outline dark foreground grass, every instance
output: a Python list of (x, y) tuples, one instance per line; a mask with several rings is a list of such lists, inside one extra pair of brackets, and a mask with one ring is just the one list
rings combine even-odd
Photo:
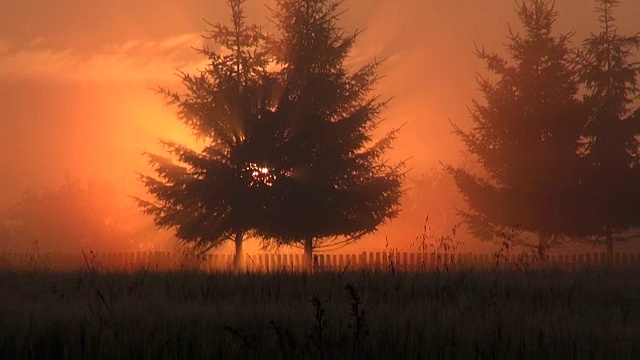
[(501, 359), (640, 358), (640, 270), (596, 271), (573, 273), (549, 272), (475, 272), (462, 270), (424, 273), (380, 272), (234, 274), (230, 273), (208, 274), (193, 272), (156, 273), (144, 271), (131, 273), (80, 272), (74, 273), (0, 272), (0, 359), (330, 359), (362, 358), (369, 359)]

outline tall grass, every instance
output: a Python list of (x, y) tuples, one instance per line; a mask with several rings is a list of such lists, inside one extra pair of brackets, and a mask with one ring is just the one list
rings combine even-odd
[(165, 273), (146, 270), (127, 273), (109, 272), (94, 268), (88, 260), (87, 270), (70, 273), (38, 271), (0, 273), (0, 359), (56, 359), (60, 358), (103, 359), (209, 359), (213, 358), (324, 359), (358, 358), (385, 359), (450, 358), (512, 359), (543, 358), (639, 358), (640, 322), (638, 270), (597, 270), (567, 273), (555, 271), (493, 271), (453, 270), (428, 272), (374, 271), (237, 273), (225, 272), (207, 274), (187, 269)]

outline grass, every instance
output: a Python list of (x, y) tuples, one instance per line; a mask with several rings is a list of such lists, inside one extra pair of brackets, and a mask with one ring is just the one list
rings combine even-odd
[(372, 359), (467, 358), (489, 359), (578, 358), (639, 358), (640, 320), (638, 270), (595, 270), (570, 273), (547, 271), (522, 272), (454, 270), (417, 273), (382, 271), (307, 273), (280, 272), (235, 274), (230, 272), (208, 274), (187, 270), (164, 273), (148, 271), (113, 273), (90, 268), (82, 272), (62, 273), (40, 271), (0, 273), (0, 359), (56, 359), (60, 358), (103, 359), (209, 359), (213, 358), (326, 359), (368, 358)]

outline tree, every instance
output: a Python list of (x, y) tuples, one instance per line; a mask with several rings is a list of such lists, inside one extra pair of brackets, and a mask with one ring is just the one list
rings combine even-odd
[[(44, 251), (67, 252), (79, 252), (83, 249), (98, 251), (128, 251), (139, 250), (147, 245), (145, 242), (151, 221), (143, 216), (130, 198), (118, 195), (116, 189), (108, 184), (94, 183), (84, 184), (76, 180), (67, 179), (65, 183), (56, 188), (25, 192), (21, 200), (5, 211), (4, 226), (8, 231), (7, 238), (1, 239), (11, 251), (23, 250), (29, 248), (37, 241), (38, 247)], [(159, 243), (159, 233), (153, 229), (156, 245)]]
[(288, 130), (280, 166), (288, 171), (272, 188), (274, 196), (273, 208), (269, 213), (269, 223), (272, 227), (261, 233), (278, 245), (300, 245), (304, 247), (307, 261), (311, 262), (313, 250), (322, 247), (343, 245), (375, 231), (381, 223), (396, 216), (401, 193), (402, 168), (404, 163), (390, 165), (382, 157), (395, 138), (398, 130), (393, 130), (374, 143), (371, 133), (379, 124), (378, 116), (386, 103), (369, 94), (378, 79), (376, 73), (379, 63), (373, 62), (353, 72), (346, 70), (344, 63), (357, 38), (358, 32), (347, 36), (337, 24), (340, 1), (318, 0), (277, 0), (273, 16), (281, 35), (273, 44), (278, 63), (282, 65), (281, 76), (284, 88), (275, 114), (284, 121)]
[[(445, 168), (439, 166), (424, 170), (416, 171), (415, 169), (405, 178), (406, 190), (402, 200), (402, 212), (394, 222), (393, 236), (408, 239), (415, 239), (417, 233), (427, 230), (433, 234), (448, 234), (460, 224), (459, 210), (464, 209), (466, 204), (452, 176)], [(457, 166), (468, 171), (481, 171), (471, 155), (462, 152), (456, 162)]]
[(632, 226), (640, 226), (640, 155), (640, 112), (636, 107), (634, 113), (634, 101), (639, 94), (638, 77), (640, 70), (640, 63), (631, 61), (632, 50), (640, 48), (640, 34), (625, 36), (617, 33), (613, 11), (620, 1), (612, 0), (598, 0), (597, 12), (599, 12), (600, 32), (591, 35), (583, 41), (581, 53), (579, 57), (579, 70), (580, 80), (587, 90), (583, 101), (588, 110), (588, 120), (584, 128), (584, 140), (582, 152), (585, 165), (582, 183), (584, 194), (576, 212), (582, 214), (584, 226), (580, 235), (589, 235), (592, 241), (600, 242), (603, 237), (606, 244), (609, 263), (613, 257), (614, 242), (636, 238), (640, 239), (640, 233), (629, 232)]
[(164, 142), (173, 158), (147, 153), (158, 176), (140, 175), (149, 192), (155, 197), (155, 202), (138, 199), (145, 212), (153, 216), (158, 227), (175, 229), (177, 237), (185, 244), (199, 251), (206, 251), (232, 239), (236, 244), (235, 267), (241, 266), (243, 238), (264, 224), (269, 188), (277, 175), (274, 169), (264, 165), (277, 146), (274, 123), (272, 115), (277, 97), (278, 81), (266, 71), (271, 58), (265, 47), (267, 38), (259, 26), (246, 24), (243, 8), (244, 0), (226, 0), (231, 12), (232, 27), (214, 24), (206, 37), (225, 48), (218, 53), (205, 46), (200, 52), (210, 60), (208, 66), (197, 75), (181, 74), (182, 82), (188, 92), (183, 95), (160, 88), (170, 103), (179, 107), (178, 116), (205, 145), (198, 151), (174, 142)]
[[(510, 29), (506, 49), (512, 61), (481, 49), (476, 49), (476, 54), (497, 77), (495, 82), (479, 77), (478, 82), (486, 104), (474, 100), (470, 115), (474, 125), (472, 130), (464, 131), (453, 123), (454, 131), (463, 141), (469, 152), (476, 156), (487, 175), (483, 177), (454, 166), (448, 167), (471, 210), (461, 213), (471, 233), (483, 240), (504, 241), (534, 249), (539, 257), (544, 259), (549, 248), (563, 243), (565, 233), (574, 225), (569, 211), (576, 195), (578, 160), (577, 143), (584, 120), (577, 96), (578, 86), (571, 64), (571, 54), (568, 44), (570, 34), (554, 36), (552, 30), (557, 16), (553, 2), (542, 0), (525, 0), (518, 4), (517, 13), (523, 25), (524, 35), (516, 34)], [(537, 241), (530, 238), (533, 233), (537, 234)]]

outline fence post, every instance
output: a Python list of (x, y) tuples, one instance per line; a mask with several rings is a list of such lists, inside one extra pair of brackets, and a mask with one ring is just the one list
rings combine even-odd
[[(426, 260), (424, 257), (422, 252), (420, 252), (416, 254), (416, 269), (421, 270), (423, 269), (423, 262), (424, 264)], [(426, 267), (426, 264), (425, 265)]]

